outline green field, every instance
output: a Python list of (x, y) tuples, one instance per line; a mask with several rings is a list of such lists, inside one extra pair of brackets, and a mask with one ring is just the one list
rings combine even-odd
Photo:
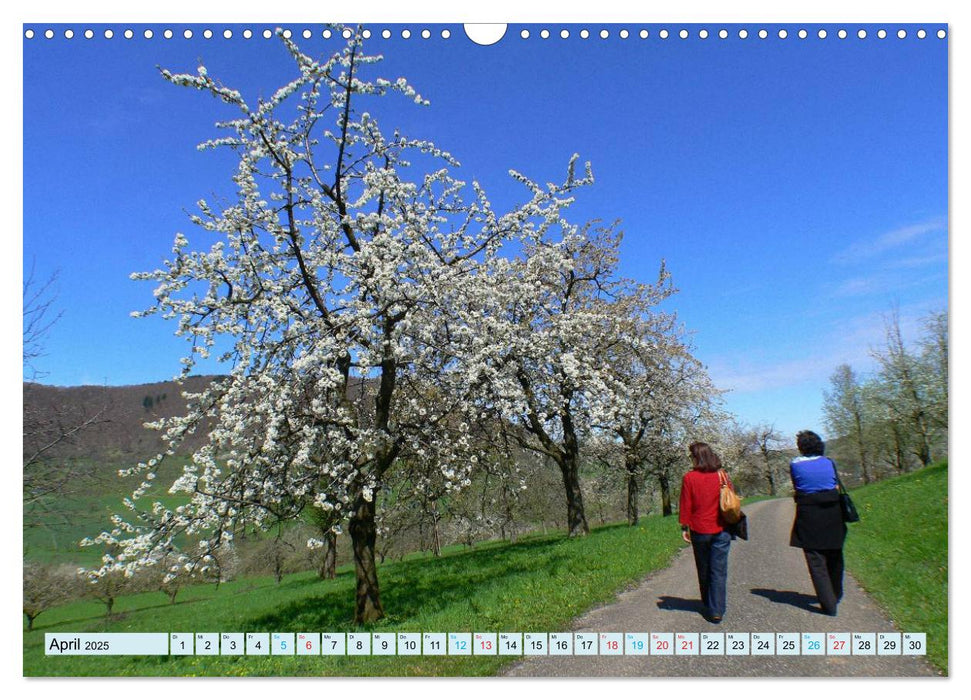
[[(847, 566), (855, 578), (885, 610), (901, 631), (927, 632), (929, 661), (946, 673), (948, 661), (948, 470), (946, 461), (906, 475), (852, 490), (852, 496), (861, 516), (861, 522), (851, 525), (845, 552)], [(945, 640), (943, 645), (932, 640)]]
[[(100, 565), (103, 549), (95, 547), (79, 547), (78, 542), (84, 538), (92, 538), (103, 531), (111, 529), (111, 516), (115, 514), (128, 515), (128, 511), (123, 504), (123, 498), (129, 496), (142, 480), (138, 477), (121, 478), (117, 475), (118, 469), (132, 467), (128, 462), (90, 464), (94, 478), (83, 482), (68, 497), (58, 497), (41, 509), (25, 515), (25, 526), (23, 534), (24, 559), (42, 562), (67, 563), (89, 566)], [(188, 500), (184, 494), (172, 495), (167, 492), (168, 488), (181, 473), (187, 458), (181, 457), (169, 458), (157, 471), (156, 486), (148, 491), (144, 497), (145, 505), (157, 499), (172, 509)]]
[[(262, 632), (353, 631), (354, 572), (344, 567), (334, 581), (321, 581), (312, 571), (288, 576), (278, 585), (269, 577), (185, 589), (172, 606), (161, 592), (119, 597), (110, 620), (105, 618), (103, 604), (81, 601), (49, 611), (36, 618), (34, 632), (24, 632), (24, 675), (31, 676), (473, 676), (494, 674), (506, 660), (496, 657), (175, 657), (45, 657), (43, 648), (45, 632)], [(440, 559), (422, 553), (378, 568), (387, 617), (367, 631), (552, 631), (568, 629), (573, 618), (653, 571), (666, 567), (681, 546), (676, 519), (649, 516), (633, 529), (624, 524), (596, 528), (588, 537), (570, 540), (561, 534), (526, 538), (514, 544), (501, 542), (447, 549)]]

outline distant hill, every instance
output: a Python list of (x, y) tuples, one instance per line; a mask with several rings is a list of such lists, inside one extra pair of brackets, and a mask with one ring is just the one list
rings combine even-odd
[[(95, 386), (61, 387), (27, 382), (23, 384), (24, 436), (24, 459), (41, 447), (57, 442), (44, 454), (49, 457), (116, 461), (147, 458), (167, 448), (158, 432), (144, 428), (144, 422), (184, 414), (186, 406), (182, 391), (197, 392), (207, 387), (217, 377), (211, 376), (190, 376), (180, 385), (173, 381), (124, 386)], [(190, 436), (179, 451), (187, 454), (198, 448), (205, 439), (205, 431), (199, 431)], [(63, 439), (57, 438), (90, 421), (88, 425)]]

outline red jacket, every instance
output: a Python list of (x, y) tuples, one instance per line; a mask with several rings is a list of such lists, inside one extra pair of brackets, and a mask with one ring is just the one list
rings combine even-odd
[(683, 525), (688, 525), (692, 531), (701, 534), (717, 534), (727, 527), (727, 523), (722, 518), (719, 510), (720, 484), (719, 472), (704, 472), (694, 469), (683, 476), (679, 508), (679, 522)]

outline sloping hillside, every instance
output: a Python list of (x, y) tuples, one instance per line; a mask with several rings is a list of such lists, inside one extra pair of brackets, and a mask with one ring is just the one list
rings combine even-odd
[[(116, 387), (85, 386), (75, 387), (61, 387), (30, 383), (23, 384), (24, 438), (24, 459), (51, 444), (44, 454), (50, 458), (84, 459), (113, 461), (144, 458), (164, 449), (164, 443), (157, 432), (144, 427), (145, 422), (182, 414), (186, 405), (182, 391), (198, 392), (213, 381), (213, 376), (191, 376), (181, 386), (172, 381)], [(186, 442), (181, 451), (188, 452), (199, 446), (206, 435), (200, 430)]]

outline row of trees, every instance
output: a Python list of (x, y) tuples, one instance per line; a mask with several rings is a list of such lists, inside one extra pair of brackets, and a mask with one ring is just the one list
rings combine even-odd
[(885, 321), (885, 343), (872, 351), (878, 369), (870, 375), (860, 375), (848, 364), (840, 365), (830, 378), (830, 390), (825, 393), (825, 416), (830, 433), (842, 437), (836, 449), (844, 463), (857, 465), (862, 483), (867, 483), (889, 473), (901, 473), (918, 466), (925, 466), (947, 454), (948, 422), (948, 316), (946, 311), (934, 312), (922, 320), (919, 336), (911, 345), (906, 344), (900, 326), (899, 313), (895, 308)]
[(99, 576), (90, 576), (71, 564), (25, 560), (23, 566), (23, 611), (26, 618), (28, 631), (33, 629), (36, 618), (44, 612), (60, 605), (82, 599), (98, 601), (105, 605), (106, 615), (111, 615), (115, 602), (120, 596), (150, 591), (162, 591), (173, 604), (179, 590), (188, 579), (181, 577), (164, 580), (165, 564), (150, 570), (146, 570), (127, 576), (120, 570), (111, 571)]
[[(487, 480), (500, 518), (510, 515), (523, 482), (516, 474), (523, 454), (537, 455), (559, 473), (571, 537), (589, 531), (579, 471), (586, 453), (625, 472), (629, 522), (638, 521), (638, 490), (647, 470), (657, 477), (669, 510), (671, 479), (688, 435), (716, 419), (715, 392), (674, 317), (660, 306), (675, 291), (664, 265), (651, 285), (623, 279), (617, 273), (620, 233), (598, 222), (573, 223), (567, 218), (577, 192), (593, 182), (589, 164), (579, 176), (574, 155), (562, 184), (543, 184), (511, 171), (524, 190), (524, 203), (500, 214), (481, 187), (454, 178), (455, 158), (429, 142), (382, 130), (370, 109), (392, 91), (425, 103), (405, 79), (390, 81), (368, 75), (378, 58), (363, 54), (360, 34), (351, 34), (343, 50), (319, 63), (282, 37), (299, 73), (271, 97), (251, 105), (200, 67), (196, 75), (161, 72), (167, 81), (206, 92), (235, 108), (236, 117), (219, 124), (228, 134), (203, 145), (236, 152), (236, 201), (219, 211), (202, 200), (192, 222), (201, 230), (202, 246), (178, 233), (170, 258), (161, 269), (132, 276), (155, 282), (156, 303), (145, 312), (174, 320), (191, 347), (181, 376), (215, 352), (232, 370), (190, 400), (187, 415), (153, 423), (170, 441), (168, 451), (128, 471), (143, 478), (114, 527), (87, 542), (109, 549), (96, 576), (133, 572), (177, 558), (170, 575), (216, 569), (240, 532), (310, 518), (320, 531), (308, 544), (331, 553), (344, 527), (350, 537), (357, 581), (355, 620), (368, 623), (383, 616), (376, 563), (378, 528), (393, 526), (376, 512), (379, 501), (417, 514), (433, 541), (440, 540), (439, 517), (450, 495)], [(177, 508), (151, 498), (158, 466), (195, 430), (207, 430), (208, 439), (169, 490), (187, 497)]]
[(279, 584), (284, 575), (311, 569), (318, 571), (322, 578), (333, 577), (333, 562), (328, 561), (324, 550), (307, 548), (307, 539), (315, 534), (313, 524), (298, 522), (268, 533), (252, 533), (236, 542), (232, 549), (224, 552), (217, 567), (212, 567), (205, 572), (186, 569), (177, 553), (160, 557), (155, 566), (132, 571), (116, 568), (103, 572), (89, 571), (69, 563), (25, 559), (23, 565), (23, 609), (29, 630), (33, 629), (35, 619), (42, 613), (60, 605), (81, 600), (97, 601), (105, 606), (105, 615), (111, 616), (117, 598), (133, 594), (161, 592), (173, 605), (182, 589), (190, 585), (203, 583), (220, 584), (240, 577), (273, 576)]

